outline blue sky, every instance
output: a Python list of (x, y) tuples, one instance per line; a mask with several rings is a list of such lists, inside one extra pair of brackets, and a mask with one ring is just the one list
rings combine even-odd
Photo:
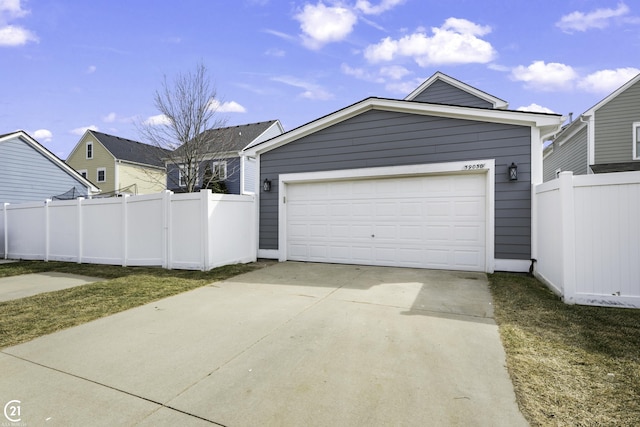
[(509, 102), (509, 108), (581, 114), (640, 71), (640, 5), (634, 0), (537, 0), (399, 0), (291, 1), (257, 0), (214, 1), (204, 0), (156, 1), (0, 0), (0, 135), (22, 128), (64, 160), (88, 127), (119, 136), (140, 140), (134, 124), (159, 114), (153, 107), (153, 96), (165, 75), (170, 79), (178, 73), (194, 70), (200, 62), (206, 66), (218, 92), (218, 114), (231, 125), (279, 119), (287, 131), (370, 96), (402, 98), (438, 70)]

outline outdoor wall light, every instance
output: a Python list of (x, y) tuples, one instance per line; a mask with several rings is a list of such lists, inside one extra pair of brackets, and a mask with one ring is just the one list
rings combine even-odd
[(263, 180), (263, 185), (262, 185), (264, 193), (265, 192), (270, 192), (271, 190), (271, 181), (265, 178), (264, 182)]
[(512, 162), (508, 169), (509, 179), (511, 181), (517, 181), (518, 177), (516, 176), (518, 175), (517, 170), (517, 166), (516, 164)]

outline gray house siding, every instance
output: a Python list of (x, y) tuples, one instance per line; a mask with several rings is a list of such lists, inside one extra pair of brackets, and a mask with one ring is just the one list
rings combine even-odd
[(632, 123), (640, 120), (640, 80), (620, 94), (595, 112), (595, 164), (629, 162), (633, 161), (633, 150)]
[(489, 102), (477, 97), (469, 93), (440, 80), (437, 80), (421, 93), (413, 99), (415, 101), (433, 103), (438, 103), (463, 106), (490, 108), (494, 106)]
[(555, 179), (557, 170), (566, 171), (571, 171), (576, 175), (583, 175), (588, 173), (588, 168), (587, 164), (588, 160), (587, 131), (586, 126), (561, 145), (559, 141), (554, 141), (553, 146), (553, 152), (543, 159), (543, 181), (546, 182)]
[[(240, 194), (240, 157), (223, 159), (227, 161), (227, 179), (224, 181), (229, 194)], [(167, 167), (167, 188), (172, 191), (178, 192), (184, 189), (178, 185), (179, 181), (178, 166), (175, 164), (169, 164)], [(198, 189), (202, 184), (203, 176), (207, 165), (216, 160), (201, 162), (198, 169)]]
[(68, 173), (20, 138), (16, 137), (0, 143), (0, 203), (21, 203), (33, 201), (42, 201), (63, 193), (75, 187), (83, 195), (87, 195), (87, 188)]
[[(272, 179), (272, 191), (267, 193), (262, 192), (260, 199), (260, 228), (259, 249), (278, 249), (278, 173), (293, 173), (387, 166), (436, 163), (483, 159), (496, 159), (495, 194), (495, 257), (503, 259), (530, 259), (531, 247), (531, 216), (530, 171), (531, 135), (529, 127), (489, 123), (376, 110), (372, 110), (260, 155), (260, 180)], [(519, 179), (515, 182), (508, 181), (507, 168), (513, 162), (518, 164)]]

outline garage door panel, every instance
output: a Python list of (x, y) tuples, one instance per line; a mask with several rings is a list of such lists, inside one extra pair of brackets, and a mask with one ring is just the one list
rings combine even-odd
[(485, 175), (455, 175), (296, 184), (287, 184), (287, 258), (293, 260), (469, 270), (484, 271), (485, 255)]

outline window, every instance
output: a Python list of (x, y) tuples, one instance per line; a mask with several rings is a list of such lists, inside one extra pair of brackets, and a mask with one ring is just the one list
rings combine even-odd
[(187, 183), (186, 182), (187, 175), (185, 171), (186, 167), (186, 165), (179, 165), (179, 181), (178, 185), (181, 187), (186, 187)]
[(640, 122), (637, 122), (633, 123), (633, 159), (638, 160), (640, 160)]
[(106, 169), (104, 168), (98, 168), (97, 171), (97, 182), (105, 182), (106, 180)]
[(212, 162), (212, 169), (213, 175), (216, 179), (221, 180), (225, 180), (227, 177), (227, 165), (226, 161), (216, 161)]
[(82, 177), (86, 179), (87, 177), (87, 170), (78, 170), (78, 172)]
[(91, 142), (87, 142), (86, 147), (86, 158), (88, 159), (92, 159), (93, 157), (93, 145)]

